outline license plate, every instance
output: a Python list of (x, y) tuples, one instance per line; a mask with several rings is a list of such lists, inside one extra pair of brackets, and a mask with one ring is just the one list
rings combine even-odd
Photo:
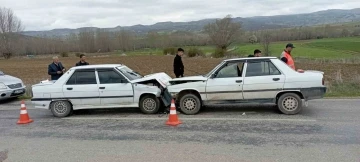
[(14, 90), (16, 91), (13, 93), (19, 94), (17, 93), (22, 93), (23, 92), (22, 88), (21, 90)]

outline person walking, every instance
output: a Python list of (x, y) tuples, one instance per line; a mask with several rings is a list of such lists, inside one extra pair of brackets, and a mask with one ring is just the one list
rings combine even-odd
[(261, 55), (262, 55), (260, 50), (259, 49), (255, 49), (254, 51), (254, 55), (248, 55), (248, 57), (261, 57)]
[(85, 54), (80, 54), (79, 58), (80, 56), (80, 61), (76, 63), (75, 67), (76, 66), (78, 66), (89, 65), (89, 64), (90, 63), (86, 62), (86, 58)]
[(49, 64), (48, 67), (48, 75), (51, 75), (51, 80), (57, 80), (62, 76), (65, 71), (65, 69), (61, 62), (60, 62), (58, 57), (56, 56), (54, 56), (53, 59), (53, 63)]
[(182, 57), (184, 53), (184, 50), (182, 48), (178, 48), (177, 53), (174, 59), (173, 66), (174, 73), (176, 77), (176, 78), (183, 77), (184, 71), (184, 66), (182, 61)]

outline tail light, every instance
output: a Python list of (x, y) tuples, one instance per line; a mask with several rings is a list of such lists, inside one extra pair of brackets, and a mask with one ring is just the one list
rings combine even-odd
[(325, 85), (325, 80), (323, 76), (322, 81), (322, 85)]

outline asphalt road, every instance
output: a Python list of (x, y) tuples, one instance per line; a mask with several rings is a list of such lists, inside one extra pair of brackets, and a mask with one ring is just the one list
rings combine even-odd
[(309, 107), (303, 109), (300, 114), (291, 116), (280, 114), (275, 108), (268, 105), (254, 105), (215, 107), (208, 107), (199, 114), (194, 116), (178, 115), (183, 124), (176, 127), (166, 126), (167, 115), (143, 115), (136, 109), (116, 109), (81, 111), (76, 111), (73, 116), (66, 118), (54, 118), (49, 110), (33, 109), (31, 103), (26, 103), (30, 117), (35, 122), (24, 125), (16, 125), (20, 111), (20, 103), (15, 101), (0, 104), (0, 159), (7, 154), (6, 162), (15, 162), (22, 161), (26, 162), (71, 161), (87, 161), (91, 162), (100, 161), (136, 161), (157, 162), (164, 161), (168, 162), (205, 161), (209, 162), (230, 161), (238, 162), (247, 161), (264, 161), (268, 162), (277, 161), (354, 162), (360, 162), (360, 100), (352, 99), (329, 99), (325, 100), (317, 100), (309, 102)]

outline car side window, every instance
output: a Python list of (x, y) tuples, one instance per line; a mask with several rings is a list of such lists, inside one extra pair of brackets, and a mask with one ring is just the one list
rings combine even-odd
[(66, 84), (69, 85), (74, 85), (91, 84), (97, 84), (96, 78), (95, 71), (75, 71)]
[(125, 77), (124, 77), (120, 74), (116, 72), (113, 70), (101, 70), (99, 71), (98, 72), (98, 73), (100, 84), (109, 84), (124, 83), (128, 83), (128, 82)]
[(269, 61), (260, 61), (256, 62), (248, 62), (247, 65), (246, 73), (246, 77), (260, 76), (275, 75), (281, 75), (281, 72), (276, 68), (274, 64)]
[(230, 63), (225, 66), (218, 71), (215, 77), (216, 78), (227, 78), (236, 77), (240, 77), (242, 76), (243, 64), (245, 63), (241, 62), (236, 62), (238, 63)]

